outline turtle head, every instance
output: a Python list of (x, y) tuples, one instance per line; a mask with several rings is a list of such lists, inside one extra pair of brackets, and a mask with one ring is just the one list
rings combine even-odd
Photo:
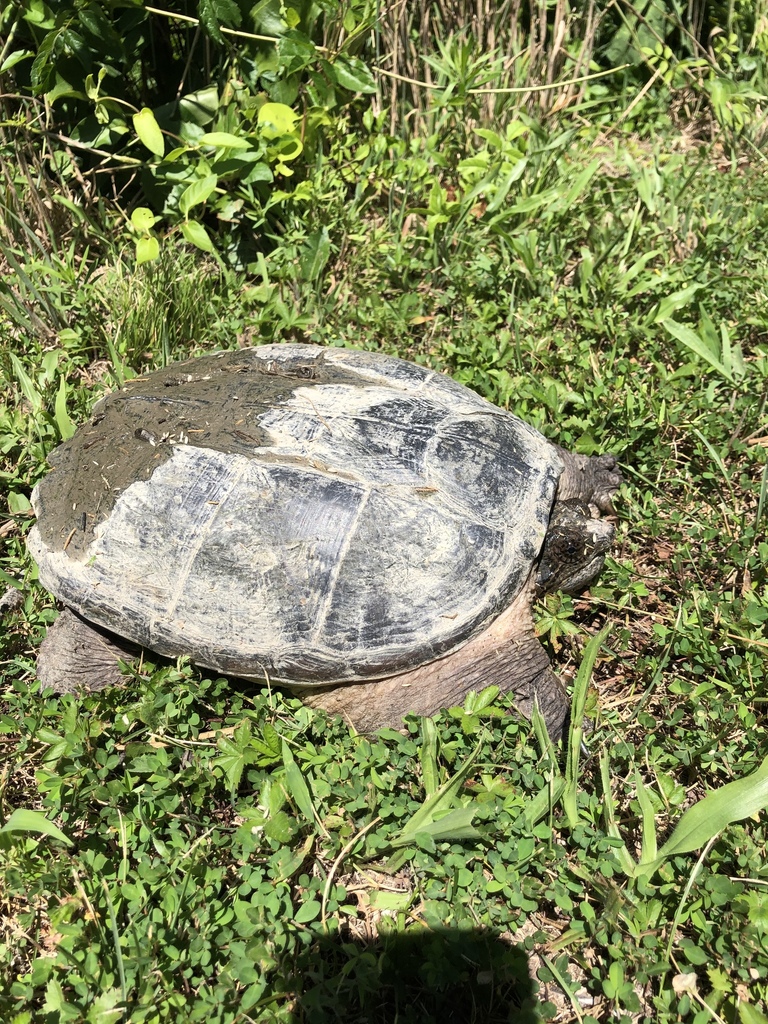
[(597, 509), (578, 499), (570, 499), (555, 503), (543, 545), (536, 576), (536, 587), (541, 594), (559, 590), (572, 593), (585, 588), (601, 571), (614, 535), (614, 525), (600, 519)]

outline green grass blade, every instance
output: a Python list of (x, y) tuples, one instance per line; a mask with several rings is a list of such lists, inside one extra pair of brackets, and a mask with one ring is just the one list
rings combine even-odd
[(532, 799), (528, 800), (524, 806), (515, 823), (524, 822), (526, 829), (530, 830), (540, 821), (551, 814), (554, 808), (561, 799), (565, 784), (562, 774), (548, 780), (548, 785), (543, 786)]
[(740, 1002), (738, 1008), (740, 1024), (768, 1024), (768, 1017), (753, 1005), (745, 1002)]
[(562, 208), (568, 210), (573, 206), (576, 201), (580, 199), (587, 186), (597, 172), (601, 165), (600, 161), (596, 159), (588, 164), (579, 174), (562, 200)]
[(42, 397), (16, 355), (10, 352), (10, 357), (17, 380), (24, 396), (29, 403), (34, 413), (39, 412), (42, 407)]
[(743, 377), (746, 373), (746, 367), (741, 346), (737, 341), (735, 344), (731, 342), (730, 334), (725, 323), (721, 323), (720, 328), (720, 333), (723, 361), (726, 366), (733, 376), (738, 378)]
[(437, 728), (433, 719), (424, 717), (422, 721), (422, 735), (423, 739), (420, 754), (424, 789), (427, 798), (433, 796), (439, 787), (439, 774), (437, 762), (437, 751), (438, 747)]
[(287, 743), (283, 739), (282, 746), (282, 755), (285, 772), (286, 788), (290, 796), (308, 822), (314, 822), (317, 818), (309, 790), (300, 770)]
[(539, 709), (537, 702), (534, 703), (531, 713), (531, 721), (538, 744), (543, 756), (549, 760), (550, 764), (557, 766), (558, 762), (557, 753), (553, 742), (546, 727), (545, 721)]
[(693, 284), (661, 299), (659, 303), (658, 309), (652, 319), (652, 323), (663, 323), (671, 319), (671, 315), (681, 309), (688, 307), (703, 286), (699, 284)]
[(671, 318), (660, 321), (667, 332), (693, 352), (708, 363), (730, 382), (734, 384), (734, 379), (731, 371), (709, 348), (698, 333), (688, 326), (680, 323)]
[(759, 530), (759, 525), (763, 517), (768, 497), (768, 462), (763, 468), (760, 492), (759, 495), (757, 509), (755, 516), (755, 530)]
[[(127, 1002), (128, 998), (125, 971), (121, 945), (120, 934), (118, 927), (116, 912), (106, 879), (102, 877), (100, 878), (109, 913), (110, 926), (114, 947), (116, 960), (120, 982), (120, 995), (123, 1005)], [(105, 1019), (109, 1020), (111, 1015), (110, 1013)]]
[(600, 766), (603, 794), (603, 807), (606, 830), (612, 838), (621, 841), (621, 845), (616, 849), (623, 870), (628, 877), (634, 876), (636, 869), (636, 864), (623, 840), (615, 818), (610, 773), (610, 759), (608, 751), (604, 749), (600, 756)]
[(768, 807), (768, 756), (756, 771), (746, 778), (733, 781), (718, 789), (710, 792), (685, 812), (668, 840), (659, 852), (658, 858), (647, 863), (641, 862), (638, 873), (651, 873), (663, 860), (676, 855), (691, 852), (701, 848), (729, 824), (751, 816)]
[(398, 847), (413, 845), (419, 834), (429, 836), (433, 842), (459, 841), (479, 838), (481, 834), (472, 824), (477, 808), (476, 804), (468, 806), (455, 808), (439, 818), (422, 825), (419, 829), (414, 831), (409, 828), (394, 839), (391, 845)]
[(0, 829), (0, 833), (20, 832), (46, 834), (63, 842), (67, 845), (72, 846), (72, 842), (58, 827), (39, 812), (32, 810), (19, 808), (13, 811), (9, 818)]
[(67, 385), (64, 377), (62, 375), (55, 402), (54, 413), (56, 425), (62, 440), (68, 440), (74, 433), (76, 428), (68, 413), (66, 404), (67, 400)]
[(611, 624), (607, 623), (600, 632), (590, 639), (585, 648), (581, 664), (575, 679), (571, 713), (571, 722), (568, 739), (568, 748), (565, 773), (565, 788), (563, 794), (563, 806), (570, 826), (574, 827), (579, 821), (577, 801), (581, 747), (583, 740), (583, 721), (591, 677), (599, 650), (611, 628)]
[(638, 801), (641, 812), (641, 832), (642, 836), (641, 851), (641, 863), (655, 860), (658, 851), (654, 809), (648, 790), (638, 771), (635, 771), (635, 781)]
[(422, 805), (411, 817), (394, 841), (392, 845), (404, 845), (413, 841), (418, 832), (430, 832), (438, 821), (442, 823), (472, 767), (481, 747), (479, 743), (459, 770), (430, 797)]

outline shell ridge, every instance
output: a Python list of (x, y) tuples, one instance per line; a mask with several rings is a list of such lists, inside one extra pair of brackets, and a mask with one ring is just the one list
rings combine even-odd
[(327, 592), (322, 603), (319, 607), (312, 636), (315, 647), (328, 647), (323, 640), (327, 619), (330, 614), (342, 570), (358, 528), (359, 523), (364, 513), (371, 496), (371, 490), (369, 486), (363, 492), (354, 520), (349, 527), (343, 544), (339, 550), (333, 570), (328, 580)]
[[(223, 503), (222, 498), (226, 499), (238, 485), (249, 468), (249, 462), (240, 462), (236, 473), (228, 477), (226, 495), (219, 496), (210, 517), (205, 524), (205, 528), (198, 531), (196, 537), (196, 543), (188, 548), (184, 560), (179, 563), (179, 567), (174, 588), (168, 595), (168, 603), (163, 612), (163, 619), (170, 619), (175, 614), (180, 601), (184, 596), (197, 559), (207, 540), (207, 534), (214, 526), (217, 519), (223, 512)], [(156, 621), (150, 621), (149, 626), (150, 635), (155, 637)]]

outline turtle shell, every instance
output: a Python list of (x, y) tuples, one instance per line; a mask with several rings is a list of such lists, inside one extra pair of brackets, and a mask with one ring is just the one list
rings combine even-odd
[(44, 587), (88, 620), (161, 655), (187, 654), (201, 666), (240, 676), (309, 685), (383, 677), (428, 662), (462, 645), (494, 619), (523, 588), (543, 542), (562, 464), (553, 445), (531, 427), (452, 380), (420, 366), (383, 355), (346, 349), (284, 344), (201, 357), (135, 379), (97, 403), (92, 418), (51, 456), (52, 470), (36, 487), (31, 500), (38, 518), (28, 540)]

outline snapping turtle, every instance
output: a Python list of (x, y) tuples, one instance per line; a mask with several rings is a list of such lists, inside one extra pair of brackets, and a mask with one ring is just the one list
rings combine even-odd
[(568, 713), (567, 698), (534, 631), (530, 605), (536, 592), (580, 589), (598, 574), (615, 531), (597, 512), (608, 511), (621, 477), (612, 456), (587, 457), (565, 452), (520, 420), (438, 373), (396, 358), (348, 349), (282, 344), (201, 357), (134, 379), (98, 403), (90, 420), (52, 455), (53, 468), (31, 495), (38, 522), (28, 537), (41, 581), (66, 607), (41, 646), (39, 679), (59, 692), (120, 681), (119, 659), (130, 659), (140, 647), (170, 657), (186, 654), (200, 666), (248, 679), (279, 681), (310, 703), (344, 715), (363, 731), (398, 722), (409, 711), (426, 714), (461, 702), (468, 691), (492, 684), (514, 692), (524, 714), (537, 699), (551, 733), (559, 736)]

